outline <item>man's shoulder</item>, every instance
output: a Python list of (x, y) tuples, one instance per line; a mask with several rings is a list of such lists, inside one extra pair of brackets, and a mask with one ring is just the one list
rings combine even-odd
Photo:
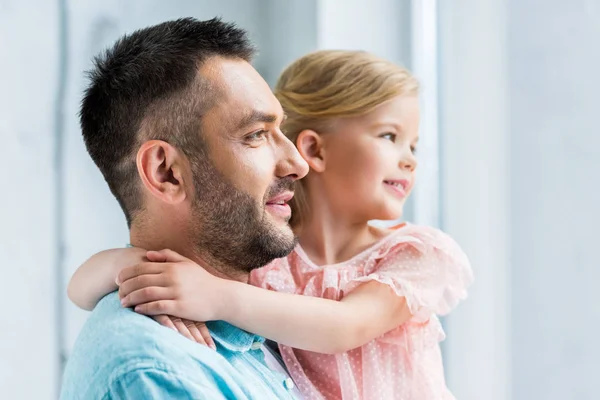
[(205, 346), (200, 345), (167, 328), (163, 327), (151, 319), (121, 307), (117, 294), (113, 293), (101, 300), (82, 329), (76, 342), (66, 368), (63, 382), (65, 390), (81, 393), (83, 389), (93, 391), (97, 388), (103, 390), (113, 382), (138, 371), (163, 371), (172, 376), (199, 382), (203, 377), (211, 373), (205, 369), (211, 369), (216, 364), (226, 368), (227, 361)]
[(80, 333), (73, 351), (74, 356), (83, 351), (88, 361), (90, 354), (106, 359), (127, 357), (128, 360), (137, 353), (145, 354), (159, 350), (162, 354), (166, 349), (162, 349), (163, 346), (178, 348), (181, 341), (185, 344), (184, 338), (177, 335), (148, 317), (136, 313), (129, 309), (122, 308), (116, 292), (108, 295), (100, 301), (86, 322)]

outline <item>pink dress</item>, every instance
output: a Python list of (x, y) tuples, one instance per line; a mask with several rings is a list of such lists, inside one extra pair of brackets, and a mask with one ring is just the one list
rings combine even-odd
[(472, 273), (468, 259), (453, 239), (434, 228), (405, 224), (371, 247), (346, 262), (333, 265), (318, 266), (311, 262), (299, 245), (288, 257), (276, 261), (252, 273), (251, 284), (271, 290), (339, 300), (363, 283), (375, 280), (390, 286), (400, 296), (404, 296), (413, 317), (402, 325), (358, 348), (341, 354), (327, 355), (280, 346), (282, 356), (291, 375), (306, 399), (423, 400), (454, 399), (446, 386), (439, 343), (445, 336), (437, 315), (447, 315), (466, 294), (466, 288), (472, 281)]

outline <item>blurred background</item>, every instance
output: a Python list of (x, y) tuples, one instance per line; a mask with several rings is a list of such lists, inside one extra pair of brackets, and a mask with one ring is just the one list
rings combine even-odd
[(600, 372), (600, 303), (595, 296), (600, 276), (595, 229), (600, 225), (600, 130), (598, 125), (600, 82), (600, 0), (230, 0), (210, 1), (106, 0), (84, 1), (0, 0), (0, 139), (6, 150), (0, 210), (0, 249), (3, 255), (0, 330), (0, 397), (8, 399), (54, 399), (58, 394), (62, 369), (87, 314), (70, 304), (65, 293), (66, 283), (77, 266), (94, 252), (127, 243), (125, 218), (84, 148), (76, 115), (92, 57), (126, 32), (185, 15), (205, 19), (219, 15), (248, 30), (261, 51), (254, 65), (271, 85), (286, 65), (307, 52), (324, 48), (365, 49), (411, 68), (423, 83), (423, 122), (419, 181), (406, 219), (439, 226), (455, 237), (471, 258), (476, 278), (470, 298), (444, 321), (449, 338), (443, 344), (448, 382), (456, 397), (463, 400), (598, 399), (597, 377)]

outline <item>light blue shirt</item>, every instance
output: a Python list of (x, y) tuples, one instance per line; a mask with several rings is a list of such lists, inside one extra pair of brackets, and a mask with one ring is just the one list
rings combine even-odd
[(264, 339), (221, 321), (212, 322), (207, 324), (217, 345), (217, 352), (186, 338), (180, 334), (128, 309), (121, 308), (117, 293), (112, 293), (100, 301), (81, 331), (67, 365), (63, 379), (61, 399), (97, 399), (101, 400), (128, 399), (295, 399), (293, 385), (288, 376), (267, 367), (262, 347)]

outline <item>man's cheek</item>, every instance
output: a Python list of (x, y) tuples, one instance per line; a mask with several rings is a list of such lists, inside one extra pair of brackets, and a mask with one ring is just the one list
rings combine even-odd
[(271, 184), (275, 177), (275, 164), (272, 157), (272, 153), (263, 151), (259, 152), (252, 157), (248, 157), (240, 161), (239, 166), (240, 168), (239, 175), (246, 184), (266, 188)]

